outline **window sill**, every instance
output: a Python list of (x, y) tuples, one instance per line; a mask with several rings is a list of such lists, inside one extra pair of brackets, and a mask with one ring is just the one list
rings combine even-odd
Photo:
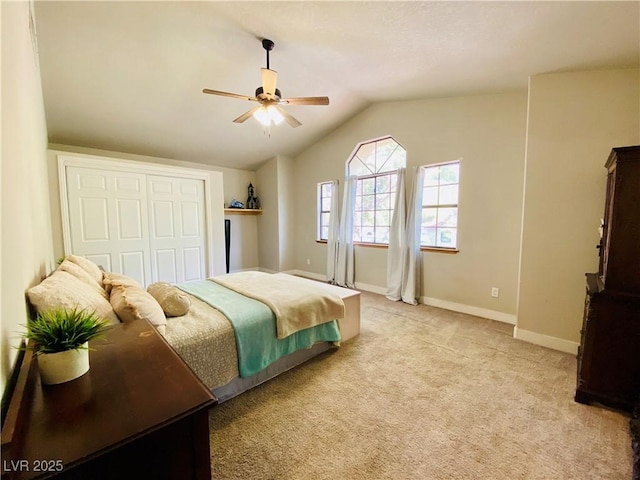
[(435, 253), (456, 254), (460, 252), (457, 248), (429, 247), (421, 247), (421, 251), (431, 252)]
[[(421, 247), (420, 250), (428, 252), (450, 254), (455, 254), (459, 253), (459, 249), (448, 248), (428, 247)], [(366, 247), (381, 248), (388, 248), (388, 245), (368, 243), (362, 242), (354, 242), (354, 245)], [(316, 240), (316, 243), (322, 244), (326, 244), (329, 242), (326, 240)]]

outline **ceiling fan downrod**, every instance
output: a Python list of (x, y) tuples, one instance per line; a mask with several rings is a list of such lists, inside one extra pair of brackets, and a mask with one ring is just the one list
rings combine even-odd
[(274, 46), (274, 42), (266, 38), (262, 40), (262, 45), (263, 47), (266, 51), (266, 68), (270, 70), (269, 53), (272, 49), (273, 50)]

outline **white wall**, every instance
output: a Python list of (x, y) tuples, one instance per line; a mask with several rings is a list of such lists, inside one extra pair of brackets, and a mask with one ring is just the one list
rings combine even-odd
[(25, 297), (25, 290), (37, 283), (55, 267), (52, 245), (46, 158), (47, 136), (39, 70), (32, 45), (29, 27), (29, 2), (0, 2), (2, 43), (1, 62), (2, 137), (1, 186), (0, 306), (2, 367), (0, 373), (0, 389), (4, 390), (8, 377), (15, 361), (17, 351), (13, 347), (19, 344), (19, 338), (24, 329), (20, 326), (27, 323), (28, 315)]
[(585, 290), (585, 273), (598, 271), (598, 255), (595, 247), (599, 240), (597, 229), (604, 212), (606, 173), (604, 166), (612, 147), (640, 144), (640, 116), (639, 107), (640, 78), (638, 69), (630, 69), (537, 75), (530, 78), (530, 85), (526, 161), (526, 180), (524, 205), (519, 305), (516, 337), (575, 352), (579, 339)]
[[(436, 300), (459, 306), (471, 306), (483, 312), (515, 322), (522, 200), (527, 98), (526, 92), (385, 103), (370, 107), (295, 158), (295, 173), (296, 225), (296, 268), (323, 277), (326, 266), (326, 245), (316, 243), (316, 186), (318, 182), (339, 179), (341, 195), (346, 160), (359, 142), (390, 134), (407, 149), (408, 173), (414, 166), (443, 162), (462, 158), (459, 206), (459, 254), (423, 252), (423, 287), (421, 295), (429, 301)], [(356, 284), (385, 290), (386, 286), (386, 248), (356, 247)], [(500, 288), (500, 298), (492, 298), (490, 294), (493, 286)], [(410, 172), (408, 183), (413, 179)]]

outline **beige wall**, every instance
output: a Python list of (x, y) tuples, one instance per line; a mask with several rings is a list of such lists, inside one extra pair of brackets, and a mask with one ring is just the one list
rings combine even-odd
[(279, 250), (279, 271), (285, 271), (295, 269), (295, 236), (294, 231), (295, 219), (295, 211), (296, 201), (293, 189), (295, 181), (293, 164), (293, 160), (284, 156), (279, 156), (278, 159), (277, 185), (276, 186), (278, 194), (278, 224), (279, 240), (278, 244)]
[[(322, 276), (326, 271), (326, 245), (316, 243), (316, 186), (318, 182), (339, 179), (341, 193), (344, 176), (345, 162), (359, 142), (390, 134), (407, 149), (408, 183), (412, 180), (411, 168), (415, 166), (462, 159), (459, 216), (459, 253), (455, 255), (423, 252), (423, 287), (421, 295), (426, 298), (507, 314), (515, 320), (521, 219), (527, 100), (526, 92), (511, 93), (376, 104), (364, 111), (300, 155), (295, 163), (296, 228), (296, 264), (298, 269)], [(356, 284), (386, 289), (386, 249), (356, 247)], [(500, 287), (500, 298), (491, 298), (491, 287)]]
[(263, 214), (258, 217), (258, 234), (257, 239), (259, 255), (259, 265), (261, 269), (271, 272), (279, 272), (280, 254), (278, 240), (279, 240), (278, 195), (278, 158), (274, 157), (257, 170), (256, 175), (256, 194), (260, 199)]
[(639, 101), (640, 81), (637, 69), (539, 75), (531, 77), (530, 86), (526, 162), (526, 174), (517, 337), (536, 341), (541, 335), (565, 340), (555, 347), (573, 350), (579, 341), (585, 286), (584, 273), (598, 271), (598, 257), (595, 247), (599, 239), (597, 229), (604, 210), (606, 173), (604, 165), (612, 147), (640, 144), (640, 122)]
[[(67, 152), (143, 162), (204, 170), (223, 172), (224, 201), (227, 206), (233, 198), (245, 202), (247, 195), (247, 188), (250, 182), (255, 182), (255, 173), (250, 171), (212, 166), (177, 160), (137, 155), (119, 152), (113, 152), (96, 149), (54, 144), (50, 144), (48, 155), (50, 195), (54, 248), (56, 258), (61, 257), (64, 253), (57, 164), (57, 154)], [(254, 218), (232, 215), (224, 217), (231, 219), (231, 230), (232, 246), (230, 254), (230, 270), (240, 270), (258, 267), (258, 252), (255, 240), (257, 235), (257, 225)]]
[(17, 351), (13, 347), (19, 344), (19, 338), (28, 317), (24, 291), (39, 281), (55, 267), (52, 245), (46, 158), (47, 136), (39, 70), (34, 56), (29, 29), (29, 2), (0, 2), (2, 28), (2, 110), (1, 213), (0, 294), (2, 367), (0, 373), (0, 389), (4, 390), (8, 376), (14, 364)]

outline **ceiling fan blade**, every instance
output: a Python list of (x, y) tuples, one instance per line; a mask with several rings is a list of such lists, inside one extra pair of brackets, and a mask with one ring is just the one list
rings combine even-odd
[(302, 125), (299, 121), (290, 114), (288, 112), (278, 105), (273, 105), (273, 107), (277, 109), (282, 115), (287, 122), (291, 127), (295, 128)]
[(257, 99), (256, 98), (238, 94), (220, 91), (208, 89), (204, 88), (206, 89), (203, 89), (203, 93), (210, 94), (235, 98), (252, 101), (257, 101)]
[(277, 72), (273, 70), (266, 68), (261, 68), (262, 80), (263, 93), (269, 96), (269, 98), (273, 98), (276, 92)]
[(252, 116), (254, 112), (260, 108), (261, 108), (261, 105), (259, 105), (246, 112), (235, 119), (234, 118), (233, 122), (238, 123), (242, 123)]
[(306, 106), (315, 105), (329, 105), (329, 97), (303, 97), (299, 98), (280, 99), (280, 103), (285, 103), (289, 105), (308, 105)]

